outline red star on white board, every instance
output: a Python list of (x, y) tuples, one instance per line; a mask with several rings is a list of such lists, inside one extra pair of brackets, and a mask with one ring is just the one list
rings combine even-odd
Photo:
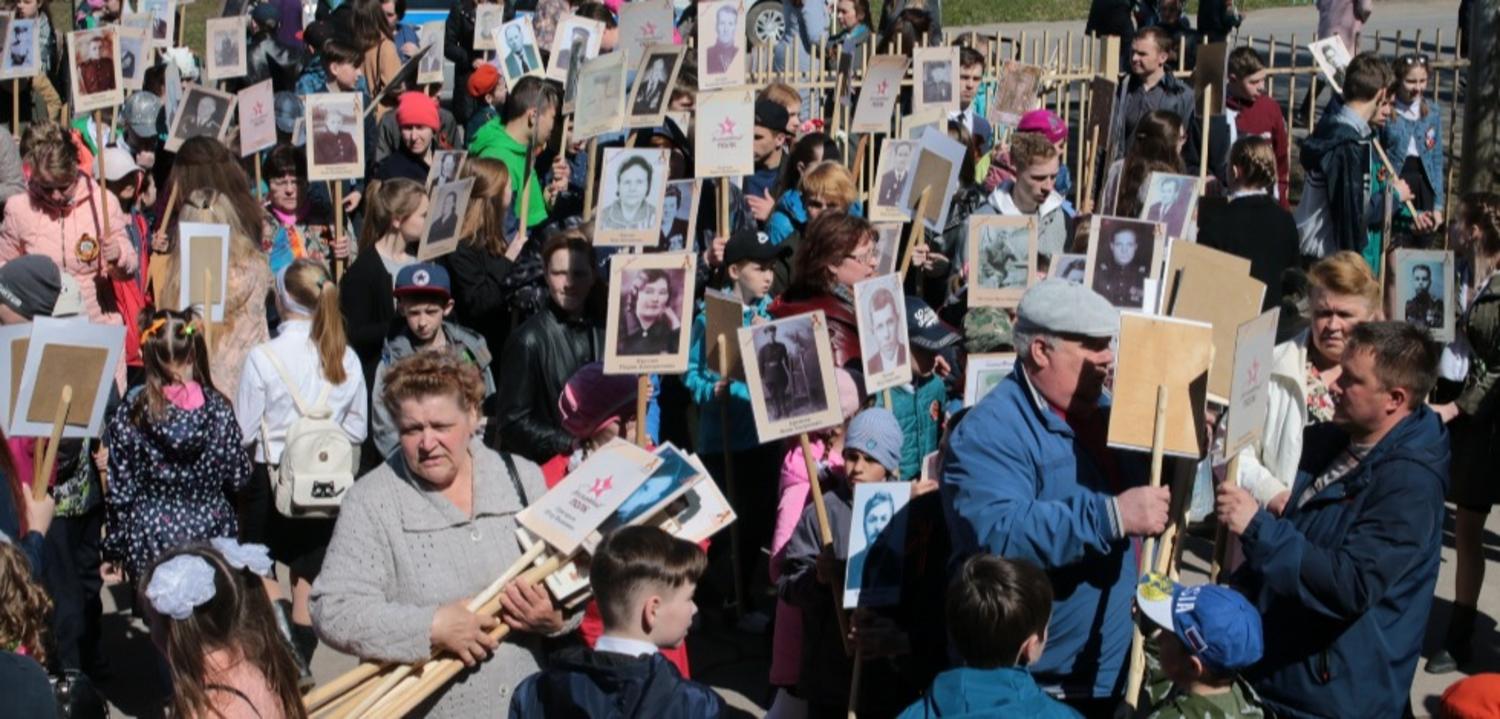
[(596, 500), (612, 488), (612, 476), (607, 476), (595, 480), (589, 491), (594, 495)]
[(719, 128), (721, 135), (729, 136), (735, 131), (736, 126), (732, 119), (733, 118), (726, 117), (720, 124)]
[(886, 94), (889, 88), (889, 84), (887, 80), (881, 80), (878, 84), (876, 90), (877, 90), (877, 94), (882, 95)]
[(1261, 368), (1260, 364), (1258, 360), (1254, 360), (1251, 365), (1247, 370), (1246, 377), (1247, 381), (1252, 384), (1257, 382)]

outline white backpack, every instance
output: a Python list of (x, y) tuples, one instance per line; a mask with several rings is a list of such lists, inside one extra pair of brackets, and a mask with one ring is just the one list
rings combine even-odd
[[(309, 408), (298, 393), (295, 381), (273, 352), (266, 348), (265, 354), (286, 387), (299, 415), (287, 430), (279, 465), (271, 469), (276, 510), (282, 515), (291, 518), (324, 518), (336, 516), (343, 497), (355, 480), (358, 453), (342, 427), (332, 419), (332, 412), (326, 403), (333, 386), (325, 382), (315, 403)], [(262, 419), (262, 443), (268, 443), (268, 432)]]

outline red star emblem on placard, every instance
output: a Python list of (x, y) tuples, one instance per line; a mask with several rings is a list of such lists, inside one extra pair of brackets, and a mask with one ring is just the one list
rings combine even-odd
[(876, 88), (877, 94), (882, 95), (886, 94), (889, 88), (889, 84), (887, 80), (881, 80), (878, 84)]
[(726, 136), (730, 135), (735, 131), (736, 126), (731, 117), (726, 117), (719, 126), (720, 134)]
[(612, 488), (612, 476), (607, 476), (595, 480), (589, 491), (594, 495), (595, 499), (597, 499)]
[(1257, 382), (1261, 368), (1260, 364), (1258, 360), (1254, 360), (1249, 368), (1248, 368), (1246, 376), (1247, 381), (1253, 384)]
[(254, 116), (262, 116), (265, 112), (263, 103), (258, 101), (253, 104), (253, 112)]
[(653, 22), (648, 21), (642, 26), (641, 31), (642, 37), (650, 37), (654, 38), (656, 34), (656, 27)]

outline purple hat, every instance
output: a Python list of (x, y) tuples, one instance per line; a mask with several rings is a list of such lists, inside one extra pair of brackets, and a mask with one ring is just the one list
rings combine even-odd
[(1017, 132), (1034, 132), (1042, 134), (1051, 142), (1055, 144), (1064, 140), (1067, 135), (1068, 128), (1065, 122), (1050, 110), (1042, 109), (1036, 109), (1022, 115), (1017, 128)]

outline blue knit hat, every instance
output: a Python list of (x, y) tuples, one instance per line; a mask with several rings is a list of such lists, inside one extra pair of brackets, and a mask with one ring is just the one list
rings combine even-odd
[(845, 447), (855, 449), (869, 456), (888, 470), (893, 472), (899, 469), (903, 440), (899, 423), (891, 411), (882, 407), (873, 407), (862, 411), (854, 417), (850, 424), (845, 437)]

